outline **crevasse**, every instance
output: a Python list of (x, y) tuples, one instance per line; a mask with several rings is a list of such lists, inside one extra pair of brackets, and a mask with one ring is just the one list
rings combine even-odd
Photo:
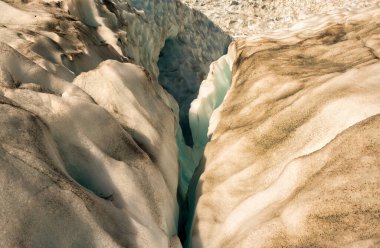
[[(186, 195), (184, 206), (181, 207), (180, 227), (186, 230), (179, 230), (184, 240), (190, 233), (194, 211), (196, 206), (195, 199), (195, 193), (199, 177), (202, 172), (200, 165), (205, 147), (212, 135), (219, 121), (219, 111), (231, 85), (231, 74), (234, 57), (234, 46), (230, 45), (229, 49), (227, 54), (221, 57), (210, 65), (210, 70), (208, 76), (201, 84), (197, 98), (191, 104), (189, 112), (189, 122), (194, 143), (193, 148), (187, 147), (182, 135), (180, 126), (177, 133), (177, 143), (179, 151), (179, 159), (181, 167), (180, 176), (180, 194)], [(189, 238), (184, 242), (184, 247), (190, 247)]]
[[(202, 14), (176, 1), (156, 0), (152, 1), (122, 0), (105, 1), (69, 0), (59, 6), (51, 5), (44, 6), (52, 13), (67, 13), (68, 17), (59, 20), (55, 15), (40, 19), (38, 25), (45, 23), (47, 35), (32, 31), (36, 38), (33, 51), (43, 58), (43, 65), (34, 64), (35, 57), (28, 57), (30, 44), (18, 34), (11, 37), (18, 37), (15, 43), (6, 36), (0, 36), (0, 41), (10, 43), (0, 46), (5, 55), (1, 62), (7, 70), (1, 68), (0, 73), (7, 76), (7, 83), (12, 84), (15, 78), (24, 83), (35, 82), (64, 99), (38, 93), (31, 90), (19, 92), (8, 91), (10, 99), (17, 99), (25, 107), (56, 128), (49, 130), (55, 134), (59, 144), (75, 144), (75, 152), (64, 146), (60, 152), (66, 159), (67, 168), (73, 168), (70, 176), (85, 189), (94, 193), (95, 197), (115, 203), (117, 207), (109, 206), (114, 219), (123, 226), (115, 231), (120, 239), (115, 238), (123, 247), (127, 241), (137, 246), (164, 247), (168, 244), (172, 247), (180, 247), (177, 235), (179, 205), (186, 205), (178, 229), (185, 229), (183, 224), (191, 222), (188, 213), (192, 213), (192, 197), (197, 182), (194, 173), (201, 159), (207, 140), (208, 125), (213, 112), (221, 104), (230, 84), (231, 70), (231, 55), (223, 56), (211, 66), (211, 72), (200, 90), (198, 98), (193, 104), (189, 125), (188, 115), (191, 101), (197, 96), (200, 84), (207, 74), (210, 63), (224, 54), (232, 39)], [(78, 132), (85, 133), (86, 139), (64, 135), (54, 121), (55, 106), (64, 106), (67, 115), (60, 114), (59, 118), (69, 120), (71, 125), (84, 122)], [(136, 161), (143, 161), (144, 170), (132, 168), (134, 161), (127, 155), (123, 161), (119, 156), (119, 147), (123, 147), (122, 152), (141, 155)], [(102, 119), (114, 124), (109, 135), (88, 132), (103, 125)], [(77, 103), (76, 97), (92, 103), (84, 106), (88, 115), (75, 116)], [(22, 19), (16, 21), (17, 26), (34, 20), (35, 15), (25, 11), (17, 10)], [(58, 104), (47, 110), (36, 107), (40, 97)], [(113, 145), (103, 145), (98, 149), (90, 149), (87, 143), (96, 143), (101, 138)], [(0, 2), (2, 7), (10, 13), (16, 10), (9, 4)], [(15, 19), (8, 13), (0, 22), (7, 23)], [(19, 43), (25, 44), (18, 54), (13, 47)], [(136, 235), (120, 234), (136, 228)], [(105, 177), (106, 173), (94, 173), (101, 169), (110, 173), (109, 179)], [(8, 60), (17, 61), (17, 66), (10, 66)], [(20, 68), (27, 73), (21, 74), (13, 68)], [(128, 172), (121, 173), (115, 171), (121, 168)], [(125, 140), (133, 144), (129, 146), (124, 145)], [(35, 105), (28, 104), (26, 99), (30, 99)], [(132, 153), (131, 147), (136, 148), (136, 154)], [(178, 159), (181, 165), (178, 173)], [(130, 218), (135, 224), (128, 224)], [(120, 211), (124, 216), (117, 217)], [(176, 140), (173, 138), (177, 129)], [(54, 33), (58, 29), (63, 32)], [(12, 78), (8, 75), (18, 75)]]
[(232, 46), (230, 46), (228, 53), (217, 60), (210, 65), (210, 71), (206, 79), (201, 84), (197, 98), (192, 102), (189, 112), (189, 122), (193, 138), (194, 144), (192, 149), (186, 146), (181, 134), (181, 129), (178, 129), (177, 142), (179, 149), (179, 158), (181, 166), (181, 180), (186, 190), (190, 182), (192, 176), (202, 157), (204, 149), (216, 126), (219, 120), (218, 115), (218, 109), (221, 105), (231, 84), (231, 78), (232, 64), (234, 56)]

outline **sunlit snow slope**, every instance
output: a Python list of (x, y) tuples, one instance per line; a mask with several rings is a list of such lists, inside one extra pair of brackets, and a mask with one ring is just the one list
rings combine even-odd
[(338, 12), (334, 15), (315, 18), (299, 23), (291, 29), (278, 32), (266, 37), (259, 36), (234, 42), (225, 58), (232, 57), (233, 64), (224, 67), (217, 75), (227, 74), (232, 66), (231, 87), (219, 108), (217, 102), (224, 97), (226, 83), (210, 73), (209, 79), (202, 84), (198, 98), (193, 104), (190, 114), (192, 127), (201, 127), (199, 142), (203, 144), (208, 140), (201, 164), (200, 178), (196, 191), (196, 205), (190, 238), (187, 245), (193, 247), (374, 247), (380, 246), (380, 156), (380, 7), (375, 7), (355, 12)]

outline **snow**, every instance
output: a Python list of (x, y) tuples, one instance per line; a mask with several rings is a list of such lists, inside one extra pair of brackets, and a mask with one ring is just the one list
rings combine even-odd
[(0, 9), (2, 10), (2, 14), (0, 17), (0, 23), (3, 25), (40, 25), (49, 20), (50, 19), (48, 14), (44, 13), (41, 16), (41, 13), (35, 12), (29, 13), (16, 8), (5, 2), (1, 1), (0, 4)]

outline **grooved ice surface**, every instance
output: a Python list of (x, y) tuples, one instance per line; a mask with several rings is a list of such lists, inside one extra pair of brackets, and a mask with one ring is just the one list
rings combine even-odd
[[(0, 247), (182, 247), (177, 236), (179, 210), (177, 192), (181, 172), (176, 137), (182, 136), (179, 130), (179, 107), (174, 98), (163, 89), (158, 80), (161, 68), (160, 80), (167, 90), (177, 92), (181, 88), (197, 91), (201, 81), (208, 72), (209, 64), (224, 54), (231, 39), (200, 13), (192, 10), (178, 1), (153, 1), (32, 0), (28, 1), (0, 1), (0, 99), (1, 103), (0, 190)], [(181, 57), (172, 49), (162, 52), (169, 39), (175, 41), (181, 52)], [(186, 192), (183, 180), (182, 200)], [(179, 93), (175, 98), (182, 99), (184, 93)], [(195, 63), (197, 67), (187, 66)]]
[[(217, 118), (211, 118), (209, 137), (201, 164), (203, 171), (196, 189), (194, 221), (192, 225), (190, 247), (378, 247), (380, 239), (379, 201), (380, 177), (379, 157), (380, 139), (380, 65), (379, 61), (380, 41), (380, 8), (378, 6), (353, 12), (342, 11), (335, 14), (306, 20), (289, 29), (266, 36), (257, 36), (236, 41), (231, 45), (230, 50), (234, 54), (231, 87), (218, 111)], [(211, 111), (207, 103), (200, 107), (206, 113)]]

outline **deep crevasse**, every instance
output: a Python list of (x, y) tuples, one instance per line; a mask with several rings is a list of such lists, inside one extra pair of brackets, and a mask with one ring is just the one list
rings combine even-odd
[(181, 207), (180, 220), (180, 231), (185, 247), (189, 247), (189, 240), (194, 212), (196, 204), (195, 199), (195, 193), (199, 177), (202, 172), (200, 165), (205, 147), (217, 125), (219, 121), (219, 111), (231, 85), (232, 66), (235, 55), (235, 48), (233, 42), (229, 47), (228, 52), (210, 65), (210, 71), (207, 77), (202, 83), (200, 87), (198, 96), (191, 104), (189, 112), (189, 121), (194, 143), (193, 148), (187, 147), (182, 137), (181, 130), (178, 128), (177, 139), (177, 144), (179, 148), (179, 159), (181, 167), (181, 174), (180, 186), (181, 194), (186, 196)]
[(189, 112), (189, 121), (194, 144), (191, 150), (186, 146), (179, 133), (177, 137), (177, 140), (180, 152), (181, 165), (184, 168), (181, 174), (185, 185), (188, 185), (194, 172), (202, 157), (204, 149), (218, 121), (218, 112), (217, 110), (222, 103), (231, 84), (231, 77), (232, 65), (234, 57), (233, 50), (234, 50), (233, 46), (230, 46), (228, 53), (217, 60), (210, 65), (210, 71), (206, 79), (201, 84), (197, 98), (192, 102)]
[[(160, 96), (175, 113), (179, 122), (189, 122), (190, 127), (185, 125), (185, 129), (190, 129), (194, 142), (193, 149), (186, 145), (181, 126), (177, 125), (176, 138), (179, 152), (178, 157), (180, 165), (178, 188), (180, 204), (186, 199), (189, 184), (194, 172), (200, 161), (207, 139), (208, 122), (214, 109), (220, 105), (229, 86), (231, 73), (232, 59), (231, 55), (227, 55), (220, 58), (210, 66), (213, 73), (209, 73), (200, 90), (197, 99), (192, 104), (190, 111), (188, 110), (191, 100), (196, 96), (201, 80), (207, 73), (209, 69), (209, 64), (223, 54), (231, 39), (202, 14), (187, 7), (177, 1), (169, 2), (160, 0), (154, 1), (104, 1), (106, 8), (88, 0), (81, 4), (75, 0), (71, 0), (68, 5), (71, 12), (87, 24), (98, 28), (98, 32), (106, 42), (125, 55), (135, 63), (142, 65), (149, 73), (154, 81), (158, 82), (172, 95), (169, 96), (163, 92), (161, 87), (155, 87)], [(118, 40), (111, 35), (118, 29)], [(113, 18), (108, 11), (115, 15), (117, 20)], [(170, 97), (174, 96), (177, 103)], [(187, 136), (189, 131), (185, 130)]]

